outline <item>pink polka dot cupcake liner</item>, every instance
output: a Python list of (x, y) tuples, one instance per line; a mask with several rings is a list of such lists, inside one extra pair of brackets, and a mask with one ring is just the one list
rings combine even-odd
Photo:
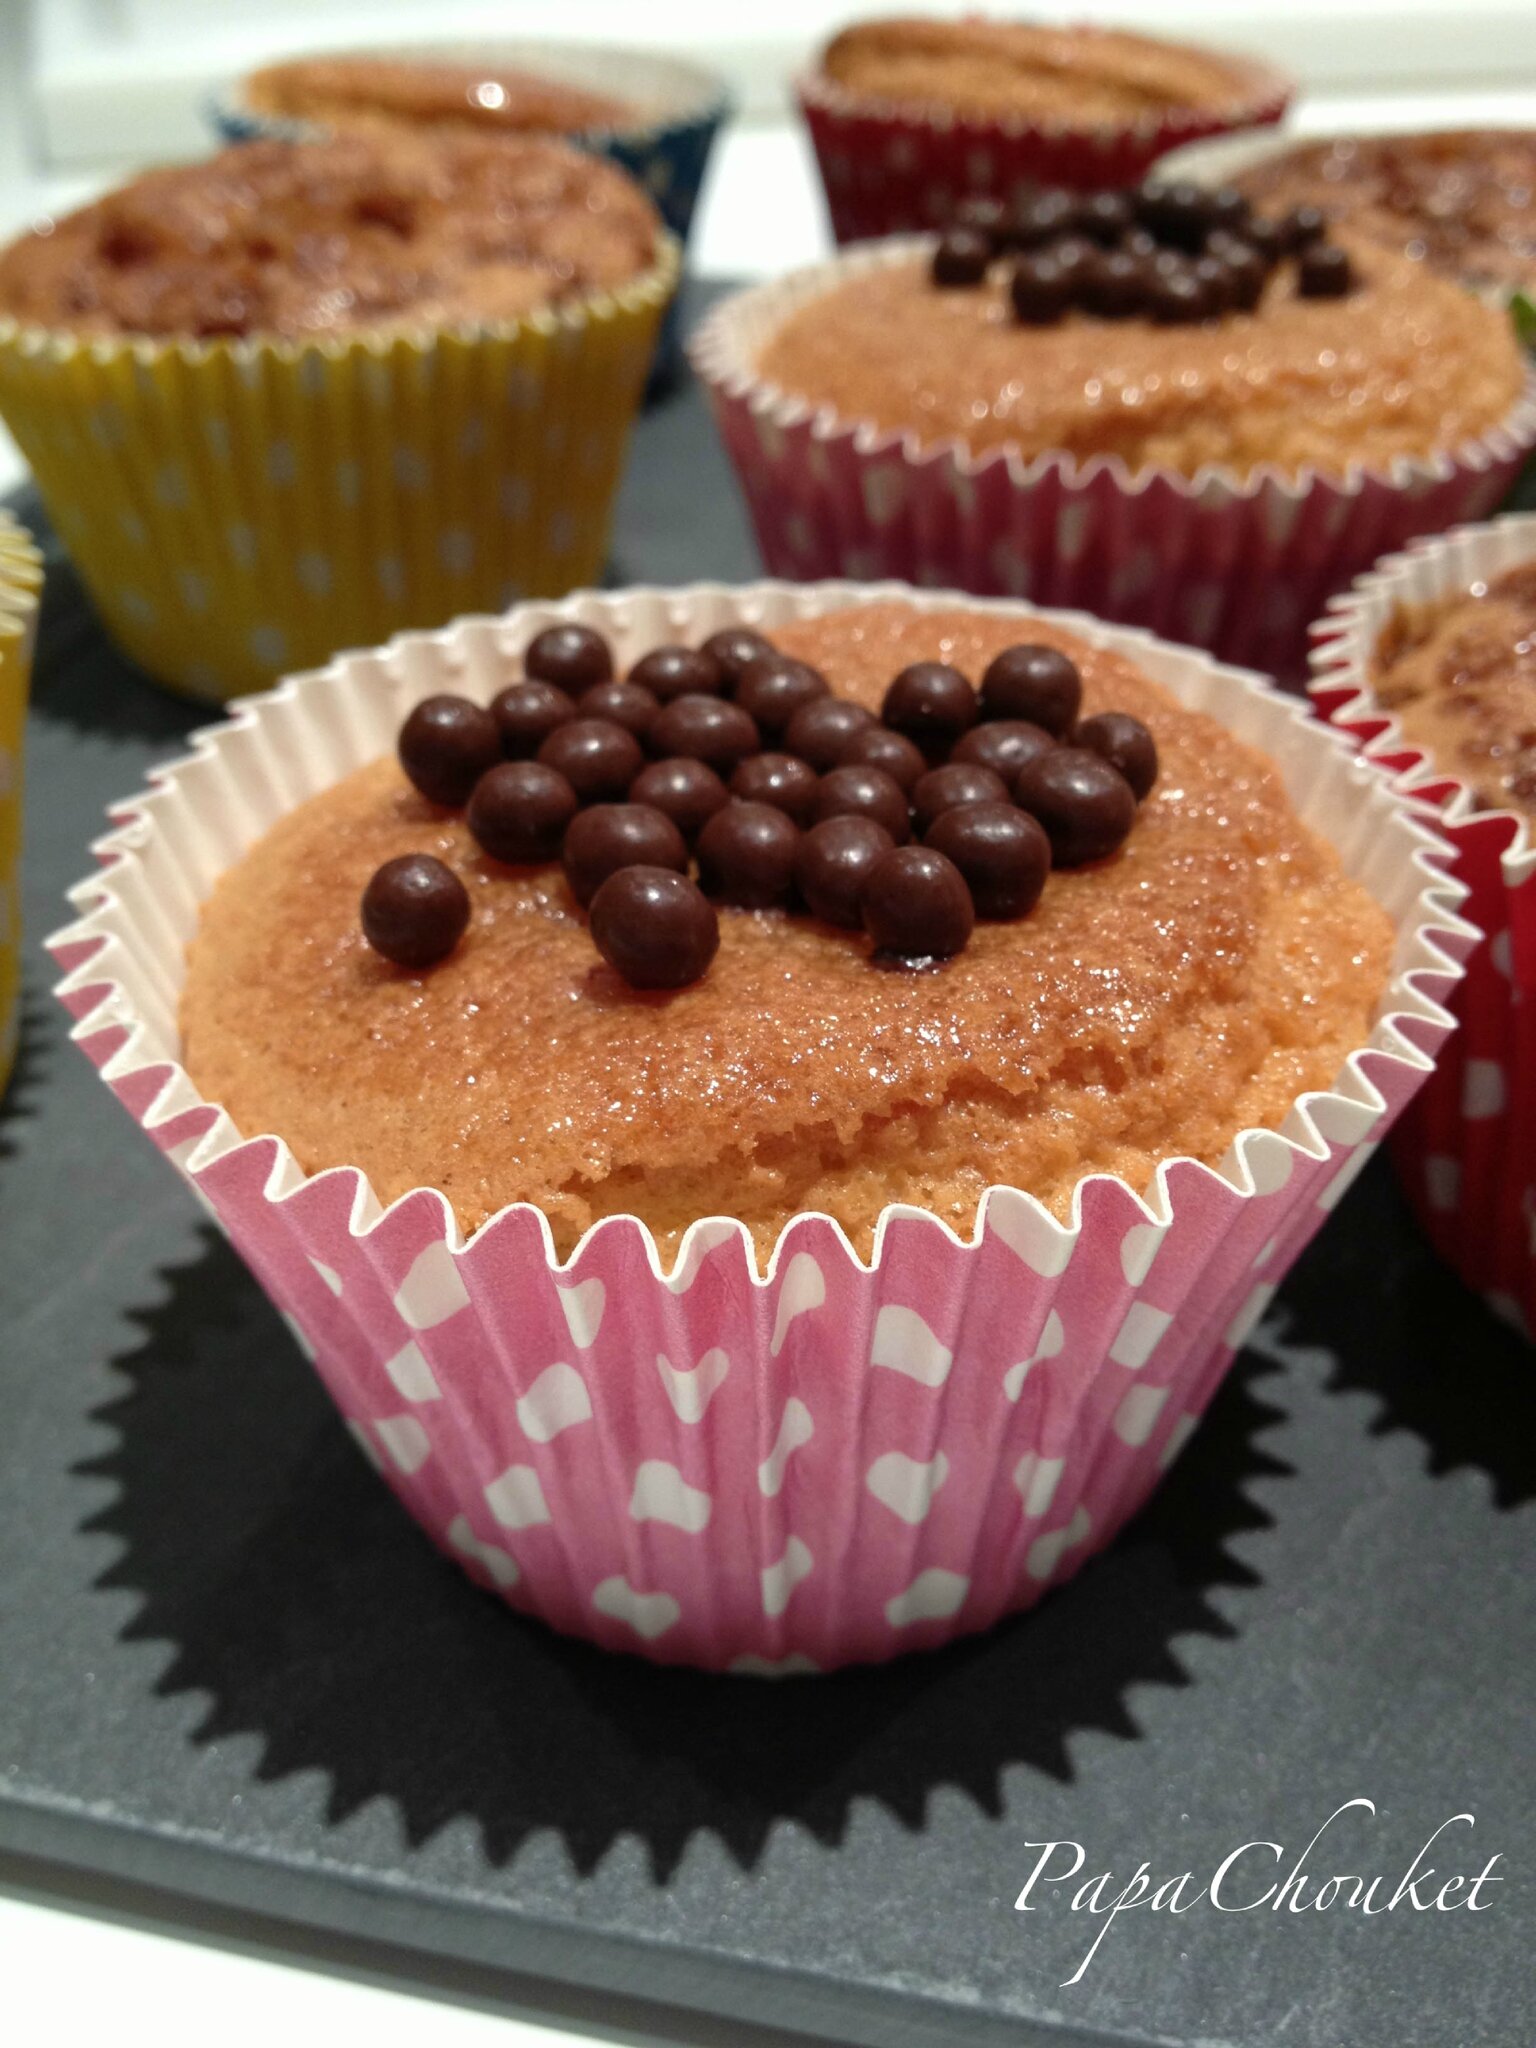
[(1288, 78), (1252, 61), (1243, 67), (1247, 89), (1221, 114), (1190, 109), (1147, 115), (1131, 123), (1084, 126), (1034, 121), (1022, 117), (984, 118), (879, 100), (849, 91), (817, 72), (796, 80), (797, 99), (815, 150), (835, 236), (839, 244), (944, 225), (960, 200), (977, 195), (1012, 200), (1021, 186), (1048, 184), (1087, 191), (1135, 183), (1164, 153), (1195, 141), (1280, 121), (1292, 93)]
[(766, 344), (798, 307), (858, 275), (931, 251), (932, 239), (896, 238), (750, 289), (721, 304), (694, 334), (689, 348), (750, 513), (763, 563), (770, 574), (796, 579), (897, 577), (910, 582), (1078, 609), (1184, 641), (1298, 685), (1305, 681), (1309, 625), (1328, 600), (1386, 552), (1459, 521), (1485, 518), (1505, 501), (1536, 438), (1536, 375), (1498, 429), (1454, 449), (1376, 470), (1358, 466), (1339, 476), (1258, 469), (1246, 477), (1216, 466), (1187, 477), (1155, 466), (1132, 471), (1119, 459), (1047, 452), (1029, 460), (1014, 448), (975, 455), (953, 440), (932, 442), (815, 406), (760, 377), (756, 366)]
[(606, 1647), (715, 1670), (769, 1674), (823, 1670), (941, 1643), (1031, 1604), (1112, 1539), (1174, 1458), (1287, 1269), (1431, 1069), (1471, 929), (1459, 920), (1437, 843), (1383, 774), (1292, 699), (1195, 653), (1074, 616), (1062, 623), (1122, 651), (1187, 704), (1211, 713), (1275, 761), (1299, 810), (1387, 909), (1399, 934), (1394, 967), (1368, 1036), (1327, 1088), (1298, 1098), (1280, 1129), (1244, 1131), (1217, 1167), (1170, 1157), (1147, 1186), (1085, 1178), (1064, 1224), (1022, 1189), (991, 1187), (966, 1239), (916, 1206), (888, 1206), (867, 1263), (828, 1215), (795, 1215), (761, 1267), (743, 1224), (723, 1215), (695, 1221), (670, 1268), (638, 1218), (605, 1218), (561, 1261), (541, 1209), (518, 1202), (468, 1234), (441, 1193), (423, 1186), (385, 1206), (355, 1165), (306, 1174), (277, 1134), (240, 1131), (180, 1065), (177, 1002), (187, 939), (216, 876), (292, 806), (390, 748), (405, 710), (444, 686), (487, 701), (534, 629), (569, 618), (598, 627), (624, 666), (650, 646), (742, 622), (766, 629), (875, 597), (955, 602), (893, 586), (766, 584), (581, 596), (400, 638), (246, 700), (115, 813), (96, 875), (72, 892), (78, 920), (50, 940), (76, 1039), (118, 1099), (191, 1184), (291, 1325), (364, 1452), (439, 1548), (512, 1608)]
[(1470, 792), (1406, 743), (1394, 719), (1376, 703), (1369, 686), (1369, 670), (1378, 640), (1400, 605), (1419, 605), (1464, 592), (1536, 557), (1536, 515), (1520, 515), (1442, 535), (1386, 560), (1337, 600), (1315, 629), (1313, 701), (1325, 718), (1360, 742), (1366, 757), (1394, 774), (1397, 788), (1420, 804), (1455, 851), (1453, 873), (1469, 892), (1465, 913), (1484, 935), (1448, 1001), (1460, 1027), (1396, 1132), (1393, 1151), (1406, 1186), (1429, 1237), (1460, 1274), (1527, 1337), (1536, 1334), (1536, 832), (1521, 814), (1478, 809)]

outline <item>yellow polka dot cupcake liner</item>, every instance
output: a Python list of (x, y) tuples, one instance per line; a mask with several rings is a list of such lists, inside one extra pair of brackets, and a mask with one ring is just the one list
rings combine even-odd
[(19, 868), (21, 859), (23, 733), (38, 601), (42, 582), (41, 560), (27, 533), (0, 509), (0, 1093), (7, 1082), (14, 1059), (18, 1027), (21, 924)]
[(82, 338), (0, 321), (0, 412), (30, 464), (52, 520), (113, 640), (151, 675), (183, 693), (223, 701), (325, 660), (337, 650), (530, 598), (551, 597), (600, 579), (626, 446), (664, 313), (676, 289), (680, 253), (668, 237), (654, 265), (622, 289), (500, 326), (342, 337), (315, 343)]

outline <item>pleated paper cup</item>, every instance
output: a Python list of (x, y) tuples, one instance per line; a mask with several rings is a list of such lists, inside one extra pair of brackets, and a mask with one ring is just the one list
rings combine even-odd
[(763, 349), (796, 309), (848, 280), (931, 253), (933, 238), (895, 238), (741, 292), (718, 306), (691, 338), (690, 350), (750, 511), (764, 565), (772, 574), (797, 579), (882, 576), (1081, 609), (1196, 645), (1299, 685), (1306, 677), (1307, 627), (1331, 596), (1386, 551), (1463, 519), (1482, 518), (1502, 504), (1536, 438), (1536, 374), (1499, 428), (1460, 446), (1378, 470), (1356, 465), (1339, 475), (1258, 468), (1246, 477), (1214, 465), (1187, 476), (1154, 465), (1132, 470), (1117, 457), (1029, 456), (1007, 447), (975, 455), (956, 440), (933, 441), (814, 405), (764, 379), (756, 369)]
[(597, 579), (604, 565), (614, 497), (660, 320), (678, 281), (678, 250), (668, 237), (653, 267), (619, 290), (498, 326), (341, 337), (326, 342), (91, 340), (0, 321), (0, 412), (29, 462), (50, 514), (114, 642), (158, 680), (189, 694), (224, 701), (351, 645), (369, 645), (400, 629), (437, 625), (459, 613), (562, 592)]
[[(1110, 1540), (1176, 1454), (1282, 1276), (1431, 1067), (1471, 929), (1456, 918), (1437, 843), (1352, 745), (1258, 680), (1147, 637), (1071, 616), (1055, 621), (1128, 656), (1187, 705), (1210, 713), (1273, 759), (1297, 807), (1394, 919), (1396, 956), (1368, 1037), (1326, 1088), (1299, 1098), (1280, 1129), (1243, 1132), (1218, 1167), (1170, 1157), (1145, 1189), (1103, 1175), (1083, 1180), (1064, 1225), (1023, 1190), (991, 1187), (968, 1239), (906, 1203), (883, 1211), (868, 1264), (826, 1214), (794, 1216), (762, 1270), (740, 1220), (700, 1217), (668, 1270), (646, 1226), (631, 1215), (599, 1221), (562, 1263), (541, 1209), (516, 1203), (467, 1235), (442, 1193), (422, 1187), (385, 1206), (355, 1165), (306, 1174), (277, 1134), (242, 1133), (181, 1067), (177, 1012), (185, 948), (215, 877), (295, 804), (387, 749), (408, 706), (445, 685), (488, 699), (533, 631), (560, 618), (590, 623), (611, 638), (620, 670), (647, 647), (741, 622), (766, 629), (868, 600), (957, 601), (886, 586), (768, 584), (581, 596), (346, 657), (244, 704), (116, 813), (121, 823), (97, 848), (104, 871), (72, 892), (79, 920), (51, 940), (78, 1042), (116, 1095), (203, 1198), (306, 1347), (358, 1441), (436, 1544), (512, 1607), (602, 1645), (716, 1670), (787, 1672), (881, 1659), (978, 1629), (1034, 1601)], [(1027, 634), (1035, 613), (997, 606)]]
[(42, 576), (41, 559), (25, 530), (0, 508), (0, 1094), (4, 1089), (14, 1061), (19, 1017), (21, 922), (20, 867), (22, 844), (23, 741), (28, 686)]
[(1360, 741), (1367, 758), (1396, 775), (1398, 789), (1426, 806), (1455, 852), (1454, 874), (1468, 890), (1467, 915), (1485, 934), (1448, 1002), (1460, 1027), (1395, 1136), (1394, 1155), (1419, 1216), (1437, 1248), (1496, 1309), (1529, 1336), (1536, 1332), (1536, 831), (1522, 813), (1480, 810), (1471, 792), (1406, 742), (1394, 718), (1376, 703), (1369, 683), (1375, 648), (1401, 606), (1419, 606), (1458, 594), (1536, 559), (1536, 516), (1526, 515), (1452, 532), (1385, 561), (1334, 604), (1315, 630), (1313, 701), (1328, 720)]
[(1237, 89), (1225, 112), (1173, 109), (1120, 124), (1079, 125), (1013, 116), (988, 118), (852, 92), (816, 71), (796, 80), (796, 96), (814, 145), (836, 241), (841, 244), (942, 226), (966, 197), (985, 196), (1011, 202), (1023, 187), (1043, 184), (1082, 190), (1113, 188), (1137, 182), (1158, 158), (1195, 140), (1274, 123), (1281, 119), (1291, 96), (1291, 81), (1265, 65), (1232, 58)]

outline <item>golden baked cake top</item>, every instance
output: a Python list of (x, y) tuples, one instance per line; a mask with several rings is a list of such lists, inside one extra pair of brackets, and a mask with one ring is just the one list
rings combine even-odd
[(660, 225), (649, 198), (615, 165), (540, 137), (427, 135), (399, 132), (298, 143), (262, 140), (227, 149), (206, 162), (149, 172), (102, 199), (24, 236), (0, 253), (0, 316), (83, 335), (320, 337), (366, 330), (515, 321), (539, 309), (622, 286), (652, 264)]
[(1303, 296), (1293, 265), (1271, 270), (1254, 307), (1193, 324), (1163, 325), (1145, 316), (1110, 319), (1074, 309), (1052, 324), (1031, 324), (1014, 316), (1007, 266), (995, 264), (969, 289), (935, 289), (928, 254), (864, 265), (794, 307), (757, 356), (757, 373), (781, 393), (928, 444), (954, 439), (975, 454), (998, 450), (1117, 458), (1134, 470), (1156, 465), (1187, 476), (1215, 464), (1245, 476), (1263, 464), (1289, 475), (1309, 468), (1328, 474), (1449, 450), (1498, 426), (1517, 405), (1526, 372), (1506, 316), (1410, 260), (1348, 235), (1338, 236), (1355, 275), (1348, 299)]
[(437, 58), (339, 54), (290, 60), (262, 68), (243, 81), (242, 99), (252, 112), (334, 128), (377, 121), (478, 132), (563, 134), (632, 125), (640, 115), (634, 103), (578, 87), (518, 66), (493, 61), (461, 62)]
[(1511, 289), (1536, 285), (1536, 131), (1476, 131), (1349, 139), (1296, 145), (1251, 167), (1235, 179), (1245, 194), (1268, 205), (1313, 204), (1347, 222), (1351, 232), (1428, 262), (1435, 269), (1469, 283)]
[(1424, 752), (1431, 766), (1465, 784), (1483, 808), (1516, 810), (1536, 819), (1536, 562), (1508, 570), (1489, 583), (1425, 606), (1401, 607), (1383, 633), (1373, 656), (1370, 679), (1377, 701), (1394, 714), (1408, 743)]
[(1238, 59), (1193, 47), (1119, 31), (988, 20), (975, 16), (956, 21), (901, 17), (860, 22), (840, 32), (821, 56), (822, 74), (845, 90), (874, 99), (923, 105), (981, 117), (1016, 116), (1044, 124), (1080, 127), (1123, 125), (1185, 108), (1218, 114), (1249, 102), (1254, 94), (1257, 68)]
[[(601, 1216), (636, 1212), (670, 1252), (700, 1215), (740, 1216), (765, 1256), (786, 1220), (802, 1208), (830, 1212), (867, 1255), (880, 1211), (894, 1200), (924, 1205), (966, 1235), (989, 1184), (1027, 1188), (1063, 1217), (1084, 1174), (1116, 1173), (1141, 1188), (1171, 1155), (1219, 1161), (1241, 1128), (1280, 1125), (1300, 1091), (1327, 1086), (1367, 1033), (1392, 950), (1389, 919), (1296, 815), (1272, 766), (1211, 719), (1183, 708), (1123, 657), (1031, 620), (1030, 638), (1069, 651), (1081, 669), (1085, 713), (1132, 712), (1154, 733), (1163, 768), (1119, 854), (1051, 877), (1033, 913), (1019, 922), (979, 922), (964, 952), (925, 970), (881, 968), (865, 935), (778, 911), (721, 910), (719, 951), (706, 977), (669, 995), (635, 992), (600, 962), (561, 868), (506, 868), (480, 851), (462, 819), (428, 805), (386, 758), (293, 810), (219, 880), (190, 949), (181, 1013), (185, 1064), (203, 1095), (226, 1106), (244, 1135), (277, 1132), (307, 1171), (356, 1164), (386, 1201), (420, 1184), (441, 1188), (469, 1228), (516, 1199), (542, 1206), (563, 1254)], [(777, 647), (822, 669), (838, 693), (875, 709), (894, 674), (915, 660), (942, 659), (974, 677), (1021, 634), (1017, 617), (959, 609), (929, 613), (893, 600), (774, 629)], [(381, 960), (359, 930), (358, 898), (381, 861), (426, 851), (457, 873), (472, 903), (465, 941), (437, 966), (416, 975)]]

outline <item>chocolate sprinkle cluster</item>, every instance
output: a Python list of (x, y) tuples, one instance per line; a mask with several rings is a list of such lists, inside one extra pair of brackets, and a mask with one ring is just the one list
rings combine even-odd
[[(674, 989), (701, 977), (719, 946), (717, 903), (753, 910), (797, 908), (836, 926), (867, 931), (879, 957), (912, 965), (950, 957), (967, 944), (977, 919), (1019, 919), (1035, 907), (1051, 870), (1101, 860), (1122, 845), (1159, 771), (1155, 743), (1143, 723), (1121, 712), (1080, 719), (1082, 680), (1070, 657), (1046, 645), (1018, 643), (994, 657), (977, 688), (953, 666), (925, 660), (908, 666), (890, 682), (879, 716), (833, 693), (825, 676), (745, 627), (718, 631), (699, 648), (660, 646), (617, 681), (607, 640), (574, 623), (541, 631), (524, 653), (524, 676), (485, 707), (449, 694), (418, 703), (399, 731), (399, 760), (412, 785), (434, 805), (465, 810), (468, 829), (487, 855), (510, 866), (560, 862), (601, 955), (635, 988)], [(386, 959), (415, 970), (448, 956), (464, 934), (470, 907), (463, 885), (442, 862), (421, 854), (389, 861), (372, 877), (361, 903), (364, 936)]]
[(1326, 217), (1316, 207), (1298, 206), (1280, 218), (1261, 217), (1238, 189), (1151, 181), (1134, 188), (1080, 194), (1054, 189), (1028, 191), (1010, 207), (988, 196), (964, 200), (933, 253), (931, 275), (938, 288), (962, 288), (983, 284), (995, 263), (1010, 258), (1009, 293), (1015, 316), (1023, 325), (1052, 325), (1074, 310), (1109, 320), (1142, 317), (1165, 325), (1197, 322), (1255, 308), (1272, 273), (1284, 261), (1294, 258), (1297, 294), (1307, 298), (1346, 295), (1357, 282), (1347, 252), (1326, 240)]

